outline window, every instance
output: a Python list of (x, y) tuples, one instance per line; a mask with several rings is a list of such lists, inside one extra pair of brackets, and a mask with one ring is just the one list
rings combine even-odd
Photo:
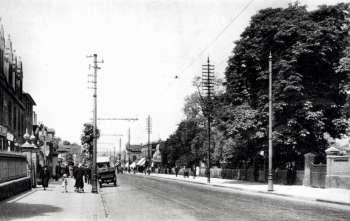
[(13, 123), (13, 127), (14, 131), (16, 131), (17, 125), (17, 109), (18, 108), (14, 107), (14, 113), (13, 116), (14, 116), (13, 120), (14, 118)]
[(4, 104), (3, 107), (4, 114), (3, 112), (4, 125), (7, 126), (8, 126), (8, 116), (7, 118), (8, 114), (8, 104), (4, 96), (3, 103)]
[[(9, 74), (9, 84), (11, 88), (13, 85), (13, 76), (12, 67), (11, 69), (10, 67)], [(10, 66), (11, 67), (11, 63)]]
[(0, 89), (0, 124), (4, 124), (4, 112), (3, 114), (4, 110), (3, 112), (4, 108), (3, 97), (3, 92), (1, 88)]
[(2, 50), (0, 50), (0, 74), (3, 74), (4, 68), (3, 63), (4, 65), (4, 51)]
[(7, 112), (8, 114), (7, 119), (8, 127), (11, 128), (12, 124), (12, 105), (10, 101), (8, 103)]

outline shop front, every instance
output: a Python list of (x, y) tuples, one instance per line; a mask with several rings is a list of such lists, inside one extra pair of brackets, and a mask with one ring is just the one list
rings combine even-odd
[(7, 151), (7, 128), (1, 125), (0, 126), (0, 152), (4, 152)]
[(8, 144), (7, 149), (9, 151), (14, 151), (14, 135), (12, 133), (8, 132), (7, 132), (6, 136), (7, 142), (7, 146)]

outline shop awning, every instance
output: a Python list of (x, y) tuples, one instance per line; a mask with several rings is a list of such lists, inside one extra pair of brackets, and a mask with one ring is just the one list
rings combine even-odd
[(133, 162), (130, 166), (131, 168), (135, 168), (136, 166), (136, 162)]
[(141, 158), (136, 165), (139, 166), (144, 166), (146, 161), (146, 158)]

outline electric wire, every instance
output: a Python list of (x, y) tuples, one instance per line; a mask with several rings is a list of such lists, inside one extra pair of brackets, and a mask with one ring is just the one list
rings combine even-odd
[(183, 69), (182, 69), (181, 73), (183, 73), (194, 64), (195, 61), (206, 51), (218, 40), (231, 25), (240, 17), (243, 13), (255, 0), (250, 0), (241, 11), (232, 19), (231, 20), (223, 29), (223, 30), (219, 32), (213, 40), (203, 49), (200, 52), (196, 57), (192, 59), (190, 63)]

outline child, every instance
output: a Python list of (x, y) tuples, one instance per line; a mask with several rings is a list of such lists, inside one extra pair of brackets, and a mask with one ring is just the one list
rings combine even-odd
[(63, 177), (62, 187), (64, 187), (64, 192), (68, 192), (67, 188), (68, 184), (67, 174), (64, 174)]

